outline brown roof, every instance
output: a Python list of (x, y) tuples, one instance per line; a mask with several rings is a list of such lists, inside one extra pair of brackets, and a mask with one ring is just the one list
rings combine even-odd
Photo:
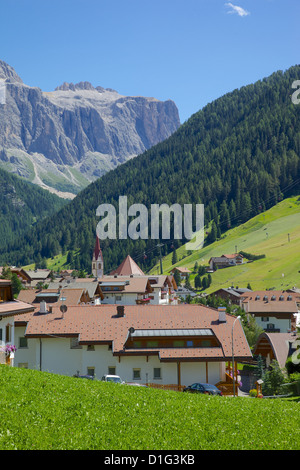
[(298, 312), (298, 308), (295, 301), (273, 301), (269, 300), (268, 302), (251, 300), (242, 302), (248, 304), (247, 311), (249, 313), (270, 313), (268, 314), (275, 313), (289, 313), (293, 314)]
[(252, 291), (246, 292), (241, 294), (241, 299), (244, 305), (248, 304), (247, 305), (247, 311), (250, 313), (264, 313), (268, 314), (275, 313), (290, 313), (290, 314), (298, 312), (297, 302), (300, 302), (300, 295), (296, 293), (293, 293), (282, 290), (264, 290), (262, 291)]
[[(58, 307), (53, 308), (52, 313), (44, 314), (29, 314), (20, 319), (20, 324), (27, 321), (26, 336), (36, 337), (49, 335), (78, 336), (80, 342), (84, 344), (95, 343), (112, 343), (113, 353), (117, 355), (132, 354), (132, 350), (123, 349), (127, 339), (129, 328), (150, 330), (157, 329), (211, 329), (221, 346), (210, 348), (164, 348), (155, 350), (162, 360), (190, 359), (195, 360), (221, 360), (230, 359), (232, 353), (231, 340), (232, 328), (235, 317), (230, 315), (226, 315), (227, 323), (219, 323), (217, 310), (202, 306), (188, 304), (175, 306), (157, 306), (153, 305), (143, 306), (124, 306), (125, 317), (117, 317), (117, 307), (113, 305), (89, 306), (71, 306), (63, 316)], [(236, 358), (251, 358), (252, 355), (241, 324), (237, 321), (234, 332), (234, 350)], [(136, 354), (146, 354), (148, 351), (141, 349)]]
[[(57, 303), (63, 303), (59, 300), (62, 296), (66, 299), (62, 302), (66, 305), (77, 305), (81, 300), (83, 294), (85, 290), (81, 288), (76, 289), (76, 288), (72, 289), (66, 289), (61, 292), (56, 298), (52, 298), (48, 303), (54, 305)], [(29, 289), (25, 289), (20, 291), (18, 298), (19, 300), (33, 304), (38, 304), (44, 299), (37, 296), (40, 294), (45, 298), (47, 297), (47, 294), (54, 294), (58, 291), (54, 289), (38, 290)]]
[(171, 272), (174, 272), (172, 271), (176, 270), (182, 273), (191, 273), (191, 271), (186, 267), (177, 267), (173, 268)]
[[(153, 290), (151, 286), (148, 277), (144, 276), (132, 276), (134, 277), (126, 276), (120, 276), (116, 277), (112, 276), (105, 276), (99, 280), (99, 284), (102, 291), (105, 295), (105, 290), (104, 283), (113, 285), (113, 283), (126, 283), (119, 292), (126, 293), (144, 293), (148, 291), (152, 292)], [(114, 291), (114, 293), (118, 293), (118, 291)]]
[(0, 316), (12, 316), (21, 314), (25, 314), (34, 310), (32, 306), (27, 303), (16, 300), (12, 300), (14, 301), (1, 302), (0, 305)]
[(292, 297), (290, 298), (295, 301), (300, 301), (300, 294), (298, 293), (282, 290), (259, 290), (255, 291), (251, 291), (242, 293), (241, 296), (242, 299), (250, 300), (254, 300), (259, 296), (261, 301), (266, 296), (270, 302), (272, 296), (275, 296), (276, 300), (279, 300), (279, 297), (283, 296), (284, 300), (288, 300), (288, 297)]
[(143, 271), (142, 271), (132, 258), (128, 255), (120, 265), (117, 269), (111, 272), (111, 275), (117, 274), (118, 275), (127, 276), (132, 274), (133, 275), (144, 275)]

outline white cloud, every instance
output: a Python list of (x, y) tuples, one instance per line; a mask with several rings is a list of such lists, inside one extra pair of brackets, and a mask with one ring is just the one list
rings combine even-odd
[(250, 14), (250, 12), (249, 12), (243, 8), (239, 6), (237, 6), (229, 2), (225, 4), (227, 6), (232, 9), (231, 10), (227, 12), (230, 14), (234, 14), (235, 13), (242, 17)]

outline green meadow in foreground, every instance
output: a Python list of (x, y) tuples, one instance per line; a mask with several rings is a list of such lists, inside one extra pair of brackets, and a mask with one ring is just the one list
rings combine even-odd
[(52, 450), (195, 450), (280, 449), (284, 450), (299, 449), (300, 435), (300, 403), (281, 400), (255, 399), (244, 397), (213, 397), (129, 386), (56, 375), (44, 372), (13, 368), (1, 364), (0, 369), (0, 407), (1, 411), (0, 450)]

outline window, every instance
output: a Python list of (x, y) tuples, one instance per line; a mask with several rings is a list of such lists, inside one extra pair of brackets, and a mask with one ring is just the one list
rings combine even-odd
[(1, 327), (0, 329), (0, 341), (2, 341), (3, 335), (3, 331)]
[(175, 340), (173, 344), (175, 348), (176, 347), (184, 347), (184, 341), (182, 340)]
[(211, 347), (211, 341), (209, 340), (202, 340), (201, 346), (204, 347)]
[(25, 337), (20, 337), (19, 340), (19, 348), (28, 348), (28, 339)]
[(133, 380), (141, 380), (141, 369), (133, 369)]
[(150, 348), (154, 347), (158, 347), (158, 341), (147, 341), (147, 347)]
[(187, 343), (187, 347), (193, 347), (193, 341), (192, 340), (188, 340)]
[(112, 366), (113, 367), (108, 367), (108, 375), (116, 375), (116, 367)]
[(87, 375), (94, 377), (95, 373), (95, 367), (87, 367)]
[(161, 373), (161, 368), (154, 368), (153, 371), (153, 379), (156, 379), (157, 380), (162, 378)]
[(7, 342), (11, 342), (11, 325), (6, 325), (6, 330), (5, 337), (6, 335), (5, 341)]
[(70, 341), (70, 348), (73, 349), (82, 349), (82, 347), (80, 344), (79, 346), (78, 337), (75, 338), (71, 338)]
[(262, 317), (261, 321), (264, 322), (265, 322), (269, 321), (269, 317)]
[(116, 301), (121, 301), (122, 300), (122, 296), (120, 295), (116, 295)]
[(275, 325), (271, 323), (267, 324), (267, 329), (270, 330), (271, 330), (275, 329)]
[(95, 351), (95, 346), (93, 345), (87, 345), (87, 351)]

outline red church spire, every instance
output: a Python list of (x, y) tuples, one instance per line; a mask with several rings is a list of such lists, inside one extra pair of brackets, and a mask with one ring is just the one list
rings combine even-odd
[(102, 253), (100, 245), (100, 241), (99, 240), (98, 235), (96, 235), (96, 241), (94, 251), (94, 255), (96, 260), (98, 260), (99, 256), (100, 253), (102, 258)]

